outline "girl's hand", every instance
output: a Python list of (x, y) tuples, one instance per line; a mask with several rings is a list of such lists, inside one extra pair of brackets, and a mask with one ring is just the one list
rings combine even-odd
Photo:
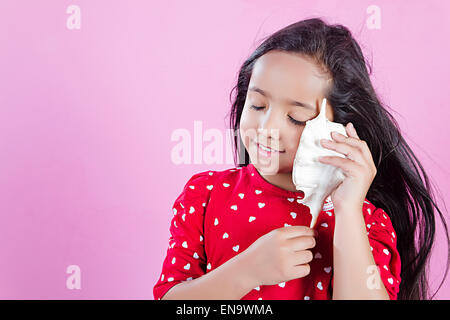
[(314, 236), (317, 236), (317, 231), (305, 226), (288, 226), (275, 229), (259, 238), (251, 245), (246, 250), (241, 253), (245, 258), (247, 270), (251, 270), (252, 282), (258, 285), (273, 285), (282, 283), (290, 280), (307, 276), (310, 272), (310, 267), (308, 263), (313, 260), (313, 254), (309, 249), (314, 247), (316, 243)]
[(346, 177), (342, 183), (331, 193), (331, 200), (336, 211), (343, 212), (355, 210), (361, 212), (364, 200), (372, 182), (376, 175), (377, 171), (370, 151), (365, 141), (359, 139), (355, 129), (351, 123), (348, 123), (346, 127), (347, 137), (336, 132), (332, 132), (331, 136), (334, 140), (321, 139), (321, 143), (323, 147), (344, 154), (346, 158), (335, 156), (320, 157), (319, 161), (323, 163), (333, 165), (342, 169)]

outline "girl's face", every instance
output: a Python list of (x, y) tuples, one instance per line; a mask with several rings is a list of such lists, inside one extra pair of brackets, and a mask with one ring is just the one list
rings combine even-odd
[[(267, 174), (291, 173), (295, 156), (306, 121), (312, 119), (318, 115), (324, 95), (332, 79), (322, 72), (313, 61), (305, 56), (279, 51), (270, 51), (259, 58), (254, 65), (240, 122), (240, 133), (245, 147), (249, 155), (251, 163), (257, 168)], [(333, 121), (332, 107), (327, 103), (327, 116), (329, 120)], [(273, 150), (269, 152), (260, 149), (259, 145), (269, 147)]]

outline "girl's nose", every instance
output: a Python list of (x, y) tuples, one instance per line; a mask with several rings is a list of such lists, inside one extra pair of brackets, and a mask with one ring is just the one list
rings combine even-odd
[(270, 110), (265, 114), (263, 118), (262, 118), (258, 128), (258, 134), (264, 135), (268, 138), (277, 139), (279, 139), (280, 133), (280, 115), (276, 114), (278, 113), (273, 111), (275, 110), (273, 109)]

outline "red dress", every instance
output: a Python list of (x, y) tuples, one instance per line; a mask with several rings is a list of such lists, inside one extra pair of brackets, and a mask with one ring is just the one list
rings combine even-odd
[[(170, 227), (169, 245), (160, 276), (153, 289), (154, 299), (161, 299), (170, 288), (179, 283), (197, 278), (213, 270), (244, 250), (260, 237), (274, 229), (290, 225), (309, 225), (311, 220), (309, 208), (299, 202), (303, 193), (285, 190), (269, 183), (262, 177), (253, 165), (249, 163), (246, 167), (229, 169), (221, 171), (207, 171), (196, 174), (188, 181), (173, 205), (173, 216)], [(283, 300), (332, 299), (334, 212), (332, 203), (329, 197), (324, 203), (323, 209), (320, 213), (315, 228), (318, 232), (316, 239), (316, 245), (312, 250), (314, 258), (310, 263), (311, 269), (310, 274), (303, 278), (295, 279), (275, 285), (261, 285), (249, 291), (241, 300)], [(396, 235), (388, 215), (383, 209), (377, 208), (366, 199), (363, 206), (363, 213), (371, 249), (382, 279), (391, 299), (396, 299), (399, 290), (401, 261), (396, 246)]]

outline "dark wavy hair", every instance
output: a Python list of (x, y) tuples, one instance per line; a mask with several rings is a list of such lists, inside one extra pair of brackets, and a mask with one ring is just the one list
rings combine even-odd
[(450, 252), (447, 257), (446, 271), (437, 291), (430, 298), (428, 281), (426, 275), (431, 251), (435, 237), (435, 209), (443, 223), (448, 245), (450, 241), (446, 222), (442, 213), (435, 202), (429, 179), (421, 164), (402, 136), (397, 122), (380, 101), (372, 85), (369, 75), (373, 72), (368, 61), (369, 73), (366, 67), (366, 62), (360, 47), (347, 27), (337, 24), (331, 25), (318, 18), (313, 18), (294, 23), (261, 40), (264, 40), (242, 65), (239, 71), (237, 83), (230, 92), (232, 107), (229, 115), (229, 124), (234, 133), (233, 142), (234, 160), (240, 168), (249, 164), (249, 156), (242, 142), (239, 132), (240, 121), (254, 64), (258, 58), (272, 50), (280, 50), (285, 52), (305, 55), (314, 59), (320, 67), (325, 67), (332, 76), (332, 83), (325, 96), (334, 110), (334, 121), (345, 125), (349, 122), (353, 123), (361, 139), (366, 141), (373, 157), (377, 170), (377, 174), (366, 196), (375, 206), (383, 208), (389, 215), (397, 235), (397, 248), (401, 257), (401, 277), (400, 290), (397, 297), (400, 300), (432, 299), (443, 283), (448, 273)]

